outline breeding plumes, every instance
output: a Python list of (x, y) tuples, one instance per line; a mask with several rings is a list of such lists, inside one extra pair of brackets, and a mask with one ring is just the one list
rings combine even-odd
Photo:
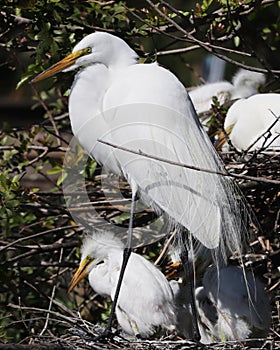
[[(137, 64), (137, 55), (123, 40), (107, 33), (94, 33), (85, 37), (73, 48), (73, 53), (35, 78), (32, 82), (37, 82), (62, 70), (66, 71), (79, 68), (72, 87), (69, 102), (69, 113), (73, 132), (87, 152), (108, 170), (114, 173), (125, 176), (132, 188), (132, 198), (138, 192), (144, 202), (157, 210), (166, 213), (170, 220), (188, 229), (207, 248), (223, 248), (227, 246), (232, 250), (240, 248), (240, 241), (238, 232), (242, 232), (243, 224), (239, 219), (239, 203), (235, 199), (235, 187), (227, 177), (177, 166), (140, 155), (144, 153), (170, 161), (184, 163), (193, 167), (215, 171), (222, 171), (224, 166), (199, 122), (185, 88), (173, 74), (156, 63), (150, 64)], [(102, 144), (99, 140), (130, 149), (141, 154), (137, 155)]]
[[(34, 83), (59, 72), (77, 69), (69, 100), (69, 114), (73, 133), (87, 152), (92, 157), (108, 171), (125, 177), (131, 186), (132, 192), (132, 202), (126, 254), (123, 261), (122, 272), (125, 268), (131, 247), (132, 233), (132, 221), (136, 195), (138, 194), (143, 202), (150, 206), (158, 213), (163, 213), (171, 225), (176, 225), (179, 231), (184, 231), (185, 235), (191, 234), (205, 246), (225, 256), (228, 251), (241, 251), (241, 236), (246, 237), (246, 224), (241, 217), (241, 211), (247, 215), (239, 191), (229, 178), (215, 173), (224, 171), (224, 166), (203, 129), (199, 121), (185, 88), (173, 74), (156, 63), (150, 64), (138, 64), (138, 55), (123, 40), (110, 34), (99, 32), (84, 37), (74, 48), (71, 54), (42, 73), (31, 81)], [(169, 162), (185, 163), (187, 167), (175, 165)], [(134, 153), (120, 148), (131, 149)]]
[(240, 151), (252, 151), (256, 149), (280, 149), (280, 94), (272, 93), (268, 93), (266, 94), (257, 94), (246, 99), (242, 99), (234, 103), (229, 109), (226, 116), (224, 124), (224, 128), (229, 135), (229, 138), (233, 146)]
[[(175, 307), (173, 293), (171, 288), (166, 278), (154, 265), (143, 257), (133, 252), (130, 257), (129, 263), (126, 269), (116, 308), (116, 314), (118, 322), (121, 327), (126, 334), (135, 336), (148, 337), (155, 333), (159, 328), (173, 330), (175, 326)], [(90, 235), (86, 238), (81, 249), (81, 261), (80, 266), (73, 278), (72, 283), (69, 290), (71, 291), (84, 276), (88, 274), (89, 282), (94, 291), (101, 295), (108, 296), (114, 299), (117, 284), (122, 263), (124, 245), (112, 232), (101, 232)]]
[(221, 105), (228, 101), (243, 98), (245, 98), (258, 93), (259, 89), (265, 82), (265, 75), (261, 73), (241, 69), (237, 71), (231, 82), (223, 81), (212, 83), (208, 83), (199, 87), (195, 88), (189, 92), (190, 97), (194, 105), (195, 109), (198, 114), (203, 113), (209, 111), (213, 103), (212, 99), (214, 95), (217, 97), (219, 102)]
[(202, 286), (195, 289), (195, 297), (199, 318), (199, 327), (201, 335), (201, 341), (204, 343), (210, 343), (216, 341), (236, 340), (239, 341), (249, 338), (266, 337), (269, 330), (271, 319), (269, 299), (261, 283), (256, 279), (252, 273), (244, 271), (241, 267), (233, 266), (223, 268), (219, 270), (215, 266), (211, 266), (206, 272), (203, 278)]

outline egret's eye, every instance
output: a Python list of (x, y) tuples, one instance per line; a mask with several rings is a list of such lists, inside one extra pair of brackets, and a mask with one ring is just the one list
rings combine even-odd
[(92, 256), (91, 255), (87, 255), (86, 258), (87, 262), (90, 262), (94, 260)]
[(86, 49), (86, 53), (88, 54), (92, 53), (92, 49), (93, 48), (89, 47), (87, 48)]

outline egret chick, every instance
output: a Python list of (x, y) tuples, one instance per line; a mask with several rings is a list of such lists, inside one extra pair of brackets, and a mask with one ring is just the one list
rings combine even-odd
[[(131, 253), (130, 259), (125, 272), (116, 307), (116, 316), (119, 324), (125, 333), (136, 336), (148, 337), (154, 334), (158, 328), (162, 328), (170, 330), (174, 329), (175, 323), (175, 308), (173, 292), (165, 276), (150, 262), (143, 257), (135, 253)], [(81, 262), (79, 267), (73, 278), (69, 291), (71, 291), (84, 276), (88, 274), (89, 282), (94, 291), (101, 295), (110, 296), (113, 301), (123, 259), (124, 245), (112, 232), (102, 232), (87, 237), (84, 242), (81, 251)]]
[(228, 101), (237, 99), (241, 98), (245, 98), (258, 93), (259, 88), (265, 83), (265, 78), (264, 74), (246, 70), (240, 68), (237, 72), (233, 78), (231, 83), (226, 81), (222, 81), (213, 83), (209, 83), (199, 87), (195, 88), (189, 92), (190, 97), (194, 105), (195, 109), (198, 114), (204, 113), (210, 110), (213, 102), (212, 99), (213, 95), (217, 97), (220, 104), (221, 105)]
[(243, 340), (248, 338), (265, 337), (268, 333), (271, 319), (269, 299), (261, 283), (254, 276), (251, 272), (245, 272), (241, 267), (233, 266), (223, 268), (219, 270), (213, 265), (206, 272), (203, 278), (202, 286), (196, 288), (195, 295), (199, 317), (199, 325), (202, 343), (210, 343), (214, 341), (239, 340)]
[(226, 116), (224, 124), (224, 128), (229, 135), (232, 145), (237, 149), (241, 151), (249, 150), (252, 151), (261, 148), (280, 148), (280, 94), (272, 93), (267, 93), (265, 94), (259, 94), (235, 102), (229, 109)]

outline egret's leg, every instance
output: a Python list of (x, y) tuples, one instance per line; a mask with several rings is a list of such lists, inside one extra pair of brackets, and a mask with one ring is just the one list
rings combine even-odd
[(123, 259), (119, 277), (114, 297), (110, 314), (107, 325), (104, 332), (99, 336), (95, 339), (108, 338), (112, 338), (114, 335), (111, 331), (112, 324), (119, 295), (125, 271), (129, 258), (131, 254), (132, 246), (132, 241), (133, 223), (133, 219), (135, 208), (136, 197), (136, 193), (133, 192), (132, 197), (129, 225), (128, 229), (127, 244), (126, 248), (124, 250), (123, 255)]
[(198, 325), (197, 312), (194, 295), (194, 287), (191, 278), (191, 273), (188, 256), (188, 250), (185, 244), (184, 239), (182, 239), (182, 248), (180, 256), (184, 269), (186, 278), (187, 292), (191, 293), (190, 294), (188, 298), (188, 300), (190, 300), (192, 316), (193, 316), (192, 322), (193, 330), (193, 340), (197, 341), (198, 342), (200, 341), (201, 337)]

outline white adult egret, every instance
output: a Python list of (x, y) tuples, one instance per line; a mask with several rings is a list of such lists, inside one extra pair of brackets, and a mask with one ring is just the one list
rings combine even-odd
[(241, 69), (237, 71), (231, 82), (223, 81), (212, 83), (208, 83), (199, 87), (195, 88), (189, 92), (190, 97), (194, 105), (195, 109), (198, 114), (203, 113), (209, 111), (213, 102), (211, 97), (216, 96), (221, 105), (228, 101), (237, 99), (241, 98), (245, 98), (258, 93), (259, 88), (265, 83), (265, 75), (261, 73)]
[(202, 343), (209, 343), (214, 341), (237, 340), (243, 340), (248, 338), (265, 337), (268, 333), (271, 319), (269, 299), (261, 283), (254, 276), (251, 272), (245, 272), (241, 267), (233, 266), (223, 268), (219, 270), (215, 266), (211, 266), (206, 272), (203, 278), (202, 286), (195, 289), (195, 297), (197, 305), (199, 324)]
[[(181, 162), (197, 168), (209, 169), (214, 172), (223, 170), (224, 166), (199, 122), (185, 88), (173, 74), (156, 63), (150, 64), (138, 64), (137, 55), (123, 40), (107, 33), (99, 33), (89, 34), (76, 45), (71, 54), (36, 77), (32, 82), (37, 82), (60, 71), (79, 69), (72, 86), (69, 102), (69, 114), (73, 132), (88, 154), (110, 171), (124, 176), (132, 187), (131, 218), (129, 228), (127, 248), (122, 270), (124, 270), (130, 254), (132, 230), (132, 222), (136, 193), (140, 195), (141, 199), (159, 212), (165, 213), (172, 223), (185, 228), (208, 248), (224, 252), (228, 249), (240, 251), (241, 242), (240, 235), (244, 235), (244, 225), (240, 217), (240, 208), (242, 204), (235, 195), (236, 188), (228, 178), (219, 175), (177, 166), (143, 156), (144, 153), (171, 161)], [(104, 144), (99, 140), (128, 148), (140, 154), (135, 154)]]
[[(116, 314), (118, 322), (124, 332), (130, 335), (146, 337), (150, 336), (160, 328), (172, 330), (175, 326), (175, 307), (173, 293), (171, 288), (166, 278), (154, 265), (143, 257), (135, 253), (132, 253), (124, 275), (123, 281), (116, 307)], [(79, 267), (73, 278), (69, 291), (71, 291), (84, 276), (88, 274), (89, 282), (94, 291), (100, 295), (109, 296), (114, 299), (117, 284), (122, 263), (124, 246), (122, 242), (111, 232), (101, 232), (87, 237), (84, 242), (81, 251), (81, 262)]]
[(260, 148), (276, 148), (280, 149), (280, 94), (272, 93), (268, 93), (264, 94), (257, 94), (246, 99), (242, 99), (234, 103), (229, 109), (226, 116), (224, 124), (224, 128), (228, 133), (232, 144), (236, 149), (244, 151), (249, 150), (251, 151)]

